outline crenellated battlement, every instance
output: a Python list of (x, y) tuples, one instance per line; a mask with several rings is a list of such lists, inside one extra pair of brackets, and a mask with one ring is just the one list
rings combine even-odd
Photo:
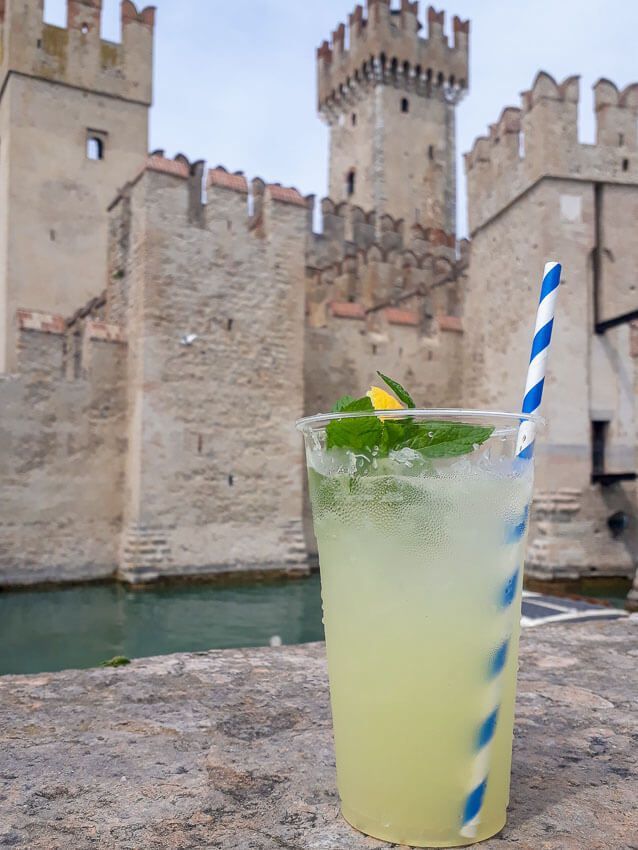
[(638, 148), (637, 129), (638, 103), (638, 83), (631, 84), (621, 91), (617, 87), (614, 83), (602, 77), (594, 86), (594, 96), (596, 116), (597, 144), (611, 146), (625, 146), (632, 149)]
[(638, 116), (638, 84), (633, 84), (620, 91), (609, 80), (599, 80), (594, 87), (596, 118), (596, 145), (580, 144), (578, 138), (579, 77), (571, 76), (559, 83), (548, 73), (541, 71), (537, 75), (531, 88), (521, 94), (521, 108), (507, 107), (486, 136), (479, 137), (465, 157), (468, 186), (468, 201), (470, 232), (474, 231), (543, 177), (561, 177), (583, 180), (638, 184), (638, 141), (636, 131)]
[(258, 177), (253, 178), (250, 185), (243, 171), (231, 172), (219, 164), (213, 168), (208, 168), (203, 160), (191, 161), (183, 154), (178, 154), (172, 159), (166, 157), (164, 151), (160, 149), (149, 154), (143, 168), (135, 178), (124, 186), (110, 205), (110, 210), (123, 198), (128, 196), (133, 186), (139, 182), (147, 171), (167, 175), (189, 182), (193, 206), (205, 208), (215, 201), (218, 192), (233, 192), (239, 195), (238, 199), (246, 217), (246, 221), (254, 226), (263, 213), (264, 202), (273, 202), (301, 207), (312, 214), (314, 206), (314, 195), (304, 197), (295, 187), (286, 187), (278, 183), (268, 183)]
[(458, 99), (468, 86), (468, 60), (469, 22), (454, 16), (452, 45), (444, 31), (444, 12), (428, 7), (428, 36), (423, 38), (420, 33), (422, 26), (418, 18), (418, 2), (403, 0), (399, 10), (392, 10), (390, 0), (368, 0), (366, 14), (360, 4), (349, 17), (348, 28), (342, 23), (317, 50), (319, 110), (327, 120), (344, 109), (368, 86), (383, 82), (425, 96), (444, 95)]
[(0, 4), (0, 45), (0, 59), (3, 80), (11, 73), (20, 73), (110, 95), (150, 106), (152, 98), (152, 57), (155, 8), (150, 6), (139, 11), (130, 0), (121, 2), (122, 41), (118, 43), (100, 39), (100, 26), (103, 0), (67, 0), (67, 27), (59, 27), (43, 22), (43, 0), (27, 0), (21, 3), (9, 0)]
[(407, 252), (413, 254), (419, 263), (432, 255), (455, 258), (456, 236), (434, 227), (424, 227), (418, 224), (407, 227), (403, 219), (395, 218), (388, 214), (379, 215), (373, 210), (365, 211), (360, 207), (343, 202), (339, 203), (328, 197), (321, 200), (323, 230), (319, 233), (311, 233), (308, 249), (308, 265), (320, 268), (334, 261), (377, 247), (384, 255), (390, 251)]
[(323, 217), (323, 233), (313, 233), (308, 245), (306, 261), (306, 285), (308, 322), (311, 327), (325, 327), (334, 319), (365, 320), (367, 330), (378, 330), (380, 322), (420, 329), (421, 333), (433, 333), (437, 328), (438, 317), (456, 313), (460, 306), (460, 294), (466, 259), (457, 259), (455, 236), (434, 228), (424, 228), (417, 224), (407, 229), (403, 220), (369, 211), (343, 203), (337, 204), (328, 197), (321, 201)]

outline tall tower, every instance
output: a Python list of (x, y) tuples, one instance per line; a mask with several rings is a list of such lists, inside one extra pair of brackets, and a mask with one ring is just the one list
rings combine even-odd
[(107, 207), (119, 188), (143, 167), (148, 142), (148, 110), (151, 102), (154, 10), (151, 6), (139, 12), (129, 0), (121, 2), (122, 43), (114, 43), (100, 39), (101, 0), (67, 0), (67, 28), (62, 28), (43, 23), (43, 0), (0, 0), (0, 373), (15, 366), (15, 313), (21, 307), (67, 314), (104, 288), (106, 263)]
[(455, 106), (468, 88), (468, 56), (469, 22), (453, 18), (454, 41), (451, 47), (444, 32), (444, 13), (428, 8), (428, 39), (421, 37), (417, 2), (401, 0), (401, 9), (392, 10), (390, 0), (367, 0), (367, 15), (359, 4), (349, 18), (348, 33), (342, 23), (318, 50), (318, 108), (330, 128), (329, 194), (336, 201), (347, 200), (361, 207), (403, 219), (408, 226), (416, 223), (454, 233), (455, 229), (456, 182), (455, 175)]

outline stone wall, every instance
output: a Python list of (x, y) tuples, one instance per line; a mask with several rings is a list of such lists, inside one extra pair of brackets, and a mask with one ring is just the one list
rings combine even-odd
[(207, 174), (207, 204), (201, 202), (203, 164), (167, 160), (158, 155), (112, 208), (112, 246), (107, 294), (109, 316), (123, 316), (129, 341), (128, 422), (129, 455), (127, 462), (121, 576), (136, 582), (162, 575), (205, 574), (244, 568), (279, 569), (305, 568), (306, 558), (302, 530), (302, 443), (293, 426), (303, 409), (303, 263), (308, 214), (307, 202), (294, 190), (252, 182), (254, 216), (248, 216), (248, 189), (245, 178), (215, 168)]
[[(638, 115), (638, 84), (631, 85), (621, 92), (608, 80), (600, 80), (594, 87), (598, 143), (592, 145), (579, 143), (577, 120), (579, 96), (579, 77), (573, 76), (558, 84), (548, 73), (539, 72), (530, 90), (523, 93), (520, 108), (506, 107), (497, 121), (489, 129), (489, 134), (478, 138), (465, 158), (467, 177), (469, 226), (472, 235), (516, 201), (539, 180), (548, 175), (576, 181), (602, 182), (616, 186), (638, 186), (638, 162), (635, 155), (638, 145), (636, 130)], [(567, 206), (562, 209), (565, 216), (578, 215), (574, 208)]]
[[(466, 159), (470, 198), (471, 258), (464, 312), (473, 322), (466, 322), (463, 381), (465, 402), (473, 406), (517, 410), (521, 402), (543, 263), (549, 259), (561, 259), (563, 271), (543, 402), (547, 425), (541, 433), (537, 453), (537, 495), (528, 556), (528, 575), (535, 578), (574, 578), (598, 575), (631, 576), (638, 561), (638, 536), (635, 482), (592, 484), (592, 421), (608, 421), (605, 472), (633, 472), (636, 468), (636, 362), (630, 327), (623, 324), (602, 335), (595, 334), (595, 262), (600, 257), (598, 280), (600, 318), (608, 318), (636, 308), (634, 270), (638, 264), (638, 247), (627, 235), (638, 203), (638, 172), (622, 169), (626, 151), (636, 149), (635, 135), (615, 134), (615, 147), (608, 146), (608, 135), (595, 146), (578, 146), (576, 139), (577, 80), (571, 78), (559, 86), (542, 73), (523, 99), (523, 119), (516, 110), (506, 110), (487, 138), (478, 141)], [(628, 517), (628, 528), (616, 536), (607, 524), (608, 518), (619, 511)], [(541, 137), (549, 121), (555, 121), (549, 143)], [(601, 83), (596, 86), (599, 128), (601, 121)]]
[(124, 370), (126, 349), (116, 328), (90, 321), (70, 332), (61, 316), (23, 312), (19, 313), (19, 373), (0, 377), (0, 481), (0, 584), (16, 585), (47, 581), (87, 580), (114, 575), (117, 565), (118, 542), (121, 528), (123, 471), (126, 447), (124, 429), (126, 395)]
[[(147, 151), (148, 111), (151, 100), (153, 9), (138, 14), (129, 0), (122, 5), (122, 44), (100, 41), (100, 1), (68, 0), (69, 28), (57, 28), (42, 22), (42, 1), (28, 0), (8, 5), (0, 16), (0, 41), (5, 47), (0, 66), (0, 133), (2, 140), (0, 155), (0, 217), (4, 223), (0, 235), (0, 372), (16, 369), (14, 318), (16, 309), (35, 309), (66, 315), (103, 288), (106, 259), (107, 207), (120, 187), (142, 168)], [(99, 140), (102, 159), (87, 158), (88, 139)]]
[(311, 236), (307, 254), (306, 285), (306, 334), (305, 405), (308, 412), (326, 412), (343, 393), (361, 395), (373, 381), (378, 383), (377, 369), (404, 383), (422, 407), (460, 403), (463, 331), (461, 309), (466, 268), (465, 257), (457, 258), (455, 238), (437, 229), (406, 228), (403, 222), (326, 199), (322, 202), (324, 231)]

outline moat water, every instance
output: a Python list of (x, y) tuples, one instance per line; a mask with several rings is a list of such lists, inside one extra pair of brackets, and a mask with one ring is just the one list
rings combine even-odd
[[(132, 658), (176, 652), (267, 645), (277, 635), (285, 645), (323, 639), (319, 574), (292, 580), (229, 585), (210, 583), (164, 585), (142, 590), (132, 590), (117, 584), (98, 584), (67, 588), (0, 592), (0, 674), (51, 672), (69, 668), (89, 668), (117, 656)], [(524, 622), (557, 614), (556, 604), (562, 600), (549, 594), (553, 586), (536, 594), (527, 594), (523, 601)], [(629, 582), (623, 587), (587, 587), (587, 596), (597, 596), (613, 606), (622, 607)], [(574, 604), (583, 616), (591, 615), (587, 607), (564, 599), (565, 604)]]
[(0, 673), (32, 673), (95, 666), (118, 655), (131, 658), (185, 651), (268, 645), (272, 636), (279, 636), (284, 644), (301, 643), (323, 639), (319, 575), (314, 574), (307, 578), (247, 585), (190, 584), (165, 586), (136, 591), (114, 584), (78, 586), (66, 589), (25, 590), (0, 593)]

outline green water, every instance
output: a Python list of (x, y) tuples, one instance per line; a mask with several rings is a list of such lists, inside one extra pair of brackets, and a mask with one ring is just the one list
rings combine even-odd
[(177, 585), (134, 591), (115, 584), (0, 593), (0, 673), (31, 673), (96, 666), (118, 654), (131, 658), (185, 651), (267, 645), (273, 635), (279, 635), (284, 644), (323, 640), (319, 575), (303, 579), (247, 585), (223, 586), (212, 584)]

